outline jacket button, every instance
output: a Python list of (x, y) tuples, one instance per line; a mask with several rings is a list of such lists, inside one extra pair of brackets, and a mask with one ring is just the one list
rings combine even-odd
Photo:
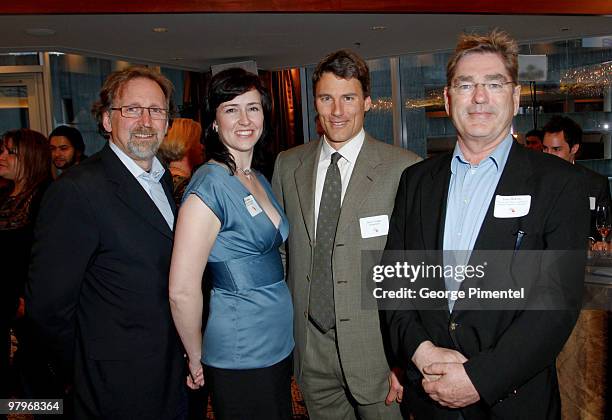
[(308, 318), (308, 314), (305, 310), (304, 313), (303, 312), (305, 318), (307, 319)]

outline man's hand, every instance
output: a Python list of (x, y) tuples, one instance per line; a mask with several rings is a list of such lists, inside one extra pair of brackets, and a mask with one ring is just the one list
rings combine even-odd
[[(425, 367), (423, 372), (427, 375), (422, 382), (423, 388), (432, 399), (443, 406), (451, 408), (461, 408), (472, 404), (480, 400), (480, 396), (472, 383), (465, 370), (463, 363), (434, 363)], [(439, 379), (435, 381), (431, 381), (427, 380), (427, 376), (437, 376)]]
[(387, 396), (385, 400), (385, 405), (391, 405), (395, 400), (397, 403), (401, 403), (403, 395), (403, 387), (401, 384), (400, 379), (403, 375), (403, 371), (399, 368), (393, 368), (390, 372), (388, 377), (389, 385), (389, 391)]
[(412, 358), (413, 362), (427, 381), (434, 381), (439, 379), (439, 375), (425, 374), (424, 368), (434, 363), (463, 363), (467, 361), (467, 358), (458, 351), (436, 346), (431, 341), (425, 341), (418, 346)]

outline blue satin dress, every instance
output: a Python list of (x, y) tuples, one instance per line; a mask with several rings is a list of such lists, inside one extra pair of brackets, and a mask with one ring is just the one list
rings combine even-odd
[(284, 278), (284, 272), (278, 248), (287, 239), (289, 228), (288, 220), (275, 198), (270, 185), (262, 174), (257, 175), (269, 198), (281, 217), (280, 225), (277, 229), (258, 203), (253, 207), (254, 198), (237, 177), (230, 175), (227, 169), (215, 163), (207, 163), (197, 170), (186, 190), (183, 201), (191, 194), (197, 195), (215, 214), (221, 222), (220, 231), (211, 251), (207, 264), (213, 283), (211, 295), (209, 316), (203, 340), (203, 352), (202, 361), (205, 365), (226, 369), (253, 369), (271, 366), (287, 358), (293, 350), (293, 308), (290, 294)]

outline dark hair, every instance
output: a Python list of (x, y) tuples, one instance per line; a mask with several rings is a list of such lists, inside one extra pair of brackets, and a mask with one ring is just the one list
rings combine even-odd
[(80, 157), (84, 156), (85, 145), (81, 134), (78, 129), (66, 125), (62, 125), (55, 128), (49, 135), (49, 142), (52, 137), (61, 136), (67, 138), (73, 147)]
[(165, 97), (170, 117), (174, 111), (174, 104), (172, 96), (174, 88), (172, 82), (164, 76), (156, 71), (147, 67), (133, 66), (120, 71), (113, 72), (107, 78), (99, 93), (99, 100), (95, 102), (92, 108), (92, 113), (98, 124), (98, 131), (104, 138), (109, 139), (109, 134), (105, 129), (103, 125), (104, 114), (110, 110), (116, 97), (120, 95), (125, 85), (133, 79), (142, 78), (150, 79), (158, 84), (163, 92)]
[(2, 136), (2, 143), (6, 145), (6, 142), (10, 139), (14, 147), (17, 151), (19, 176), (24, 182), (22, 193), (30, 193), (42, 183), (49, 179), (51, 172), (51, 157), (49, 145), (47, 138), (42, 134), (36, 131), (25, 128), (6, 131)]
[(272, 106), (270, 96), (258, 76), (241, 68), (231, 68), (222, 71), (213, 76), (208, 87), (205, 105), (205, 112), (203, 120), (204, 132), (204, 142), (207, 158), (215, 160), (228, 166), (231, 173), (235, 175), (236, 167), (234, 159), (227, 148), (220, 139), (218, 134), (212, 126), (216, 119), (216, 110), (222, 103), (227, 102), (240, 95), (252, 90), (257, 90), (261, 96), (264, 118), (264, 125), (261, 137), (255, 146), (252, 166), (258, 169), (262, 168), (264, 158), (263, 153), (263, 148), (271, 131), (269, 126)]
[(370, 97), (370, 75), (368, 66), (362, 58), (352, 51), (343, 49), (329, 54), (320, 61), (315, 70), (312, 77), (313, 90), (313, 94), (316, 98), (316, 85), (324, 73), (328, 72), (332, 73), (336, 76), (346, 80), (356, 78), (360, 82), (365, 98)]
[(533, 136), (537, 137), (541, 140), (543, 140), (544, 135), (544, 131), (540, 129), (533, 129), (531, 130), (525, 134), (525, 137), (529, 137)]
[(505, 32), (496, 29), (486, 35), (468, 34), (462, 34), (459, 38), (456, 48), (447, 65), (447, 85), (450, 86), (454, 78), (456, 67), (461, 58), (469, 54), (478, 53), (482, 54), (489, 53), (497, 54), (502, 60), (512, 82), (518, 83), (518, 44)]
[(570, 148), (577, 144), (582, 144), (582, 128), (573, 120), (571, 118), (555, 114), (543, 128), (544, 133), (552, 133), (563, 132), (564, 138)]

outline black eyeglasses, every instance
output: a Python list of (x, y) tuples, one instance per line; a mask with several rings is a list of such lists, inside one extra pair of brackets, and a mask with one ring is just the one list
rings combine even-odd
[(167, 109), (155, 107), (126, 106), (121, 107), (113, 107), (109, 109), (114, 110), (120, 110), (123, 117), (132, 119), (139, 118), (143, 115), (144, 110), (148, 110), (151, 120), (164, 120), (168, 118), (169, 110)]

